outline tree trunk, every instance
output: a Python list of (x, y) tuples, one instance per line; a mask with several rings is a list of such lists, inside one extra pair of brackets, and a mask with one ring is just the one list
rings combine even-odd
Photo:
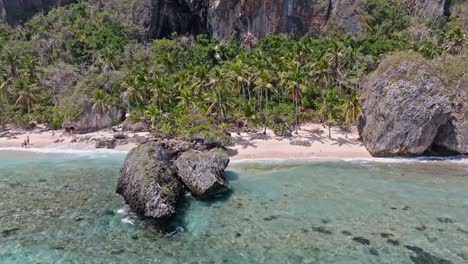
[(296, 134), (298, 134), (299, 124), (298, 108), (298, 100), (299, 99), (295, 98), (295, 110), (296, 114), (295, 112), (296, 124)]

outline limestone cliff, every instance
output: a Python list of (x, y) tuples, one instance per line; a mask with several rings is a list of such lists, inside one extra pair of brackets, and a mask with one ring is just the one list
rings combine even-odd
[[(317, 36), (330, 28), (330, 24), (345, 32), (354, 34), (363, 30), (361, 18), (365, 11), (366, 0), (222, 0), (88, 0), (92, 5), (109, 7), (114, 10), (113, 6), (124, 6), (131, 18), (119, 22), (127, 24), (132, 23), (136, 28), (141, 38), (146, 39), (165, 37), (175, 32), (182, 34), (201, 34), (206, 33), (224, 40), (234, 33), (239, 37), (257, 39), (270, 34), (285, 33), (299, 36), (307, 34)], [(50, 8), (76, 2), (76, 0), (0, 0), (0, 22), (5, 22), (11, 25), (17, 25), (25, 21), (35, 14), (49, 10)], [(407, 5), (409, 10), (426, 19), (433, 19), (450, 14), (450, 0), (401, 0)], [(122, 14), (116, 17), (126, 17), (128, 14)], [(116, 12), (123, 13), (119, 8)]]
[(14, 26), (26, 21), (34, 15), (38, 13), (45, 12), (51, 9), (51, 8), (66, 5), (77, 1), (75, 0), (0, 0), (0, 22), (7, 23)]
[(437, 62), (427, 60), (415, 53), (400, 52), (390, 56), (383, 61), (365, 84), (367, 98), (363, 106), (364, 113), (360, 119), (359, 130), (365, 146), (373, 156), (416, 156), (424, 154), (439, 155), (468, 153), (468, 93), (466, 89), (468, 77), (466, 57), (449, 57)]

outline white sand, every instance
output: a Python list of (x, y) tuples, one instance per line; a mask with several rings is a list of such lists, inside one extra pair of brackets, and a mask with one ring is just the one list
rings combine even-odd
[[(232, 160), (259, 159), (296, 159), (319, 158), (370, 158), (371, 156), (359, 140), (356, 128), (352, 128), (347, 132), (337, 127), (332, 128), (331, 132), (332, 138), (328, 139), (328, 129), (319, 124), (304, 124), (301, 128), (297, 136), (294, 132), (292, 138), (288, 138), (276, 137), (271, 130), (267, 130), (266, 139), (252, 139), (256, 134), (241, 133), (239, 136), (234, 132), (232, 134), (234, 146), (227, 148)], [(84, 142), (71, 142), (75, 139), (86, 138), (92, 138), (96, 139), (105, 138), (113, 138), (114, 132), (110, 129), (103, 130), (93, 133), (76, 135), (67, 133), (63, 130), (48, 131), (43, 126), (30, 131), (26, 131), (19, 129), (10, 128), (7, 135), (5, 131), (0, 131), (0, 148), (20, 148), (23, 141), (29, 136), (30, 140), (29, 148), (45, 148), (71, 150), (95, 150), (95, 143), (91, 140)], [(128, 151), (135, 147), (135, 143), (128, 143), (128, 144), (116, 146), (115, 150), (122, 151)], [(298, 146), (290, 144), (291, 140), (300, 140), (310, 142), (311, 147)], [(148, 136), (148, 133), (127, 133), (128, 137), (139, 136)]]
[[(40, 126), (30, 131), (27, 131), (20, 129), (11, 128), (5, 136), (6, 131), (0, 132), (0, 148), (21, 148), (24, 141), (29, 135), (30, 143), (27, 148), (43, 148), (71, 150), (95, 150), (95, 142), (92, 140), (87, 140), (83, 142), (72, 142), (73, 140), (80, 141), (79, 139), (87, 138), (92, 139), (112, 139), (115, 133), (111, 129), (107, 129), (87, 134), (73, 134), (67, 133), (63, 130), (47, 130)], [(135, 147), (135, 143), (130, 143), (116, 146), (115, 150), (122, 151), (128, 151)], [(148, 136), (150, 133), (126, 133), (129, 138), (135, 136)]]
[[(242, 135), (232, 134), (234, 145), (228, 149), (232, 160), (257, 159), (290, 159), (294, 158), (298, 159), (317, 158), (370, 158), (371, 156), (362, 143), (358, 140), (359, 136), (355, 127), (352, 127), (349, 132), (344, 131), (338, 127), (331, 128), (331, 140), (328, 136), (328, 129), (319, 124), (306, 124), (301, 126), (301, 130), (299, 130), (297, 136), (294, 132), (292, 138), (286, 138), (276, 137), (271, 130), (267, 130), (266, 139), (251, 139), (253, 134), (240, 133)], [(310, 147), (298, 146), (289, 144), (293, 140), (308, 141), (311, 145)]]

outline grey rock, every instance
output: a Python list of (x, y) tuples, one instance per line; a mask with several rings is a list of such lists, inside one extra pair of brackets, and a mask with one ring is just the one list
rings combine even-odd
[[(365, 146), (373, 156), (416, 156), (424, 154), (437, 147), (453, 154), (468, 152), (467, 125), (468, 120), (465, 115), (467, 111), (466, 100), (461, 99), (458, 93), (463, 91), (462, 87), (448, 87), (444, 76), (434, 63), (425, 59), (414, 53), (397, 53), (386, 58), (364, 84), (367, 98), (363, 105), (363, 115), (360, 119), (358, 127)], [(460, 80), (466, 80), (466, 73), (461, 75)]]
[(133, 123), (128, 120), (126, 120), (122, 125), (122, 131), (125, 132), (131, 132), (135, 133), (142, 132), (147, 132), (148, 130), (148, 126), (143, 122), (139, 122)]
[(194, 35), (206, 33), (206, 12), (209, 1), (207, 0), (137, 0), (133, 9), (133, 22), (140, 30), (140, 36), (144, 39), (148, 39), (166, 37), (170, 36), (174, 32), (181, 34), (192, 34)]
[(97, 139), (96, 142), (95, 147), (97, 148), (101, 148), (114, 149), (116, 147), (117, 143), (115, 139), (108, 139), (104, 138), (102, 139)]
[(91, 101), (84, 102), (84, 109), (80, 116), (76, 119), (67, 119), (63, 121), (62, 127), (68, 131), (72, 133), (88, 133), (96, 131), (105, 128), (110, 128), (115, 120), (121, 120), (123, 117), (123, 111), (114, 107), (105, 112), (101, 112), (96, 109), (93, 109)]
[(116, 133), (113, 135), (114, 139), (125, 139), (129, 137), (124, 133)]
[(174, 163), (174, 167), (176, 168), (177, 174), (182, 181), (190, 190), (195, 196), (208, 196), (224, 192), (229, 189), (229, 183), (224, 174), (225, 169), (229, 163), (229, 158), (223, 155), (213, 152), (201, 152), (192, 150), (183, 153)]
[(66, 5), (77, 1), (75, 0), (0, 0), (0, 22), (9, 24), (13, 26), (20, 24), (25, 22), (33, 16), (38, 13), (44, 13), (50, 10), (51, 8)]
[(310, 147), (312, 144), (311, 145), (310, 141), (304, 140), (291, 140), (290, 143), (290, 145), (302, 146), (306, 147)]
[(135, 148), (128, 154), (120, 173), (116, 192), (124, 197), (127, 204), (136, 212), (145, 216), (160, 219), (169, 218), (175, 214), (176, 204), (182, 191), (182, 185), (178, 180), (168, 160), (164, 148), (159, 144), (151, 142), (139, 146)]
[[(206, 34), (224, 40), (228, 39), (231, 35), (235, 35), (247, 45), (253, 45), (261, 38), (271, 34), (283, 33), (298, 36), (306, 35), (319, 36), (331, 27), (338, 27), (347, 33), (355, 34), (363, 31), (364, 26), (360, 19), (365, 13), (365, 0), (324, 0), (320, 1), (302, 0), (186, 0), (132, 0), (124, 1), (110, 0), (106, 1), (98, 0), (87, 0), (98, 9), (119, 9), (129, 10), (128, 14), (119, 14), (114, 19), (135, 31), (134, 34), (145, 40), (170, 36), (174, 31), (181, 35), (191, 35)], [(16, 26), (24, 22), (35, 14), (46, 12), (52, 8), (76, 2), (78, 0), (0, 0), (0, 21)], [(400, 0), (410, 9), (414, 10), (422, 19), (433, 20), (450, 15), (451, 0)]]

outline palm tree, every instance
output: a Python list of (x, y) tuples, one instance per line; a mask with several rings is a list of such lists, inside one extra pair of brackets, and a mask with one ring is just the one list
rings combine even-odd
[(191, 68), (191, 71), (193, 75), (191, 77), (192, 85), (192, 89), (197, 92), (198, 96), (199, 95), (207, 91), (207, 87), (209, 82), (209, 70), (207, 66), (203, 65), (200, 66)]
[(359, 101), (356, 90), (352, 90), (351, 94), (348, 95), (343, 98), (343, 110), (344, 118), (346, 123), (350, 123), (354, 122), (362, 111), (362, 108), (359, 102)]
[[(236, 127), (239, 128), (239, 123), (243, 109), (247, 109), (247, 105), (250, 104), (251, 100), (250, 92), (249, 88), (251, 84), (250, 75), (246, 69), (247, 65), (243, 64), (243, 62), (239, 60), (234, 63), (229, 65), (230, 67), (229, 75), (234, 85), (234, 89), (238, 96), (239, 101), (238, 102), (238, 111), (236, 121)], [(239, 129), (237, 133), (240, 133)]]
[(130, 74), (125, 80), (123, 85), (126, 89), (121, 96), (123, 100), (127, 105), (129, 110), (133, 105), (141, 106), (140, 105), (145, 102), (146, 96), (147, 81), (146, 74), (145, 70), (141, 69), (134, 69)]
[(38, 65), (37, 61), (28, 56), (29, 57), (25, 57), (22, 62), (23, 66), (27, 73), (31, 81), (35, 81), (37, 78), (37, 73), (39, 73), (39, 70), (37, 69)]
[(328, 60), (324, 57), (323, 56), (320, 60), (312, 65), (312, 75), (316, 84), (322, 89), (322, 94), (323, 96), (324, 92), (328, 85), (329, 81), (330, 70), (329, 69), (329, 64)]
[(338, 106), (339, 100), (334, 89), (330, 89), (332, 90), (328, 90), (320, 105), (319, 111), (322, 121), (328, 127), (329, 135), (330, 140), (331, 138), (331, 127), (334, 122), (338, 119), (339, 114), (339, 110)]
[(152, 96), (150, 100), (150, 102), (151, 102), (158, 105), (160, 111), (162, 111), (162, 101), (166, 99), (167, 98), (165, 94), (167, 88), (169, 84), (167, 79), (165, 78), (156, 78), (151, 81), (151, 88)]
[(227, 103), (224, 99), (231, 88), (231, 83), (230, 79), (226, 77), (223, 71), (219, 67), (215, 67), (210, 73), (210, 79), (208, 84), (207, 84), (209, 88), (211, 93), (207, 99), (211, 104), (209, 107), (207, 112), (210, 113), (215, 109), (216, 109), (218, 125), (221, 120), (223, 121), (226, 120), (227, 108)]
[(193, 96), (192, 92), (189, 88), (185, 88), (179, 91), (179, 96), (176, 97), (179, 102), (178, 101), (178, 106), (180, 106), (188, 113), (190, 109), (190, 107), (193, 101)]
[(12, 93), (16, 99), (15, 98), (15, 102), (16, 106), (20, 106), (23, 112), (28, 113), (31, 111), (32, 104), (39, 101), (39, 94), (40, 90), (38, 86), (34, 83), (30, 82), (29, 78), (22, 76), (17, 82), (16, 80)]
[(265, 69), (260, 69), (259, 72), (255, 82), (256, 87), (258, 96), (259, 98), (259, 107), (260, 111), (262, 108), (262, 104), (263, 98), (265, 103), (263, 108), (264, 114), (264, 132), (262, 133), (266, 134), (267, 125), (268, 109), (268, 104), (269, 94), (273, 92), (275, 92), (275, 88), (272, 83), (273, 81), (273, 77), (271, 72)]
[(468, 38), (467, 34), (463, 32), (463, 30), (459, 27), (454, 27), (454, 28), (450, 30), (447, 36), (445, 41), (444, 46), (445, 51), (450, 53), (453, 54), (460, 54), (463, 50), (465, 45), (468, 40)]
[(298, 63), (293, 63), (292, 68), (287, 72), (282, 74), (282, 81), (286, 86), (289, 91), (289, 95), (291, 99), (295, 105), (295, 114), (296, 130), (296, 134), (298, 134), (298, 129), (300, 128), (299, 109), (299, 105), (306, 87), (305, 82), (306, 84), (306, 74), (302, 68)]
[(8, 93), (8, 87), (9, 79), (8, 79), (4, 77), (0, 76), (0, 101), (2, 104), (6, 101)]
[(145, 111), (144, 112), (144, 117), (146, 121), (150, 123), (152, 129), (154, 129), (160, 115), (160, 111), (158, 107), (156, 105), (152, 104), (147, 106)]
[(92, 107), (93, 110), (98, 112), (99, 113), (103, 113), (108, 111), (111, 105), (110, 102), (110, 96), (103, 90), (101, 89), (97, 89), (99, 90), (96, 90), (92, 99), (93, 106)]
[(12, 78), (16, 78), (17, 76), (17, 68), (19, 60), (19, 56), (13, 52), (9, 50), (7, 50), (4, 54), (4, 59), (9, 66), (10, 68), (10, 74)]

